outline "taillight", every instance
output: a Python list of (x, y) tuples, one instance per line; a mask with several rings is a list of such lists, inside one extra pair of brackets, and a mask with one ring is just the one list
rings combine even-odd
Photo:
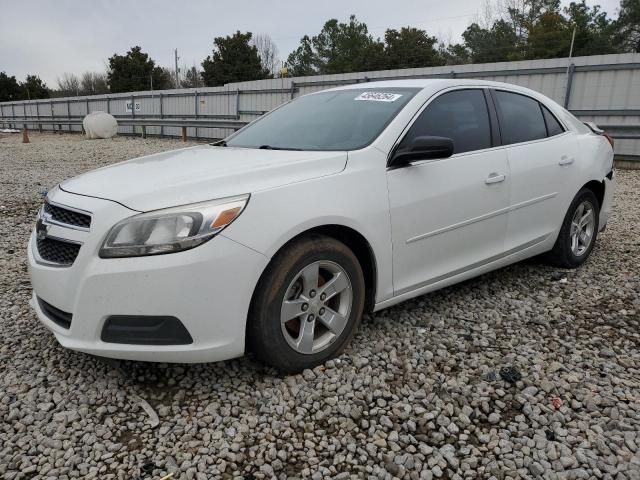
[(604, 132), (603, 135), (607, 140), (610, 144), (613, 150), (614, 146), (614, 141), (613, 139), (608, 133)]

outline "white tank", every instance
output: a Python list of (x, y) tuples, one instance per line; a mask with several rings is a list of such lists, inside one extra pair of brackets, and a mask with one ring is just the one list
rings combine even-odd
[(83, 127), (87, 138), (91, 139), (104, 138), (102, 139), (110, 138), (116, 135), (118, 127), (117, 121), (111, 114), (101, 111), (95, 111), (88, 114), (83, 120)]

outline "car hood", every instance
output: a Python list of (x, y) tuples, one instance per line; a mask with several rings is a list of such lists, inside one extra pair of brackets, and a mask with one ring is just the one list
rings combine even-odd
[(146, 156), (101, 168), (67, 180), (59, 186), (67, 192), (112, 200), (134, 210), (147, 211), (259, 191), (306, 180), (338, 173), (346, 167), (347, 152), (289, 151), (239, 148), (204, 145)]

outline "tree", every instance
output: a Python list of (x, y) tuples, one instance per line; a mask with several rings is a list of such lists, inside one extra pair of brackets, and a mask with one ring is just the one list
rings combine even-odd
[(466, 48), (469, 52), (471, 62), (476, 63), (482, 63), (497, 62), (515, 60), (519, 59), (519, 44), (516, 32), (511, 24), (504, 20), (497, 20), (490, 29), (486, 29), (482, 28), (476, 23), (471, 24), (462, 35)]
[(552, 12), (558, 12), (560, 8), (560, 0), (506, 0), (506, 22), (511, 25), (520, 43), (526, 43), (529, 32), (531, 28), (545, 13)]
[(107, 73), (95, 72), (85, 72), (81, 75), (80, 82), (80, 93), (83, 95), (93, 95), (109, 93), (108, 78)]
[(278, 73), (279, 60), (278, 57), (278, 48), (271, 38), (271, 37), (265, 34), (259, 34), (252, 37), (250, 44), (256, 47), (260, 58), (262, 67), (273, 75)]
[(617, 50), (614, 44), (615, 28), (614, 22), (608, 18), (606, 12), (600, 12), (600, 6), (596, 5), (590, 8), (586, 5), (585, 0), (578, 2), (571, 2), (569, 6), (565, 8), (565, 12), (568, 18), (569, 23), (576, 27), (576, 31), (573, 54), (576, 56), (615, 53)]
[(358, 21), (355, 16), (351, 15), (348, 23), (339, 23), (337, 19), (331, 19), (326, 22), (319, 34), (311, 38), (304, 36), (301, 40), (300, 46), (289, 55), (287, 62), (291, 69), (292, 75), (302, 75), (342, 73), (385, 68), (384, 44), (370, 35), (366, 24)]
[(34, 99), (42, 99), (49, 98), (50, 96), (49, 90), (46, 85), (38, 76), (34, 75), (28, 75), (24, 82), (20, 83), (21, 97), (23, 99), (29, 100)]
[(344, 73), (380, 69), (385, 68), (384, 45), (379, 40), (375, 40), (368, 32), (368, 28), (366, 24), (357, 20), (355, 15), (351, 15), (348, 23), (340, 23), (335, 19), (328, 20), (319, 34), (312, 39), (315, 55), (315, 66), (319, 72), (325, 74)]
[(75, 74), (69, 73), (65, 73), (57, 79), (58, 89), (55, 96), (75, 96), (80, 95), (80, 80)]
[(620, 45), (623, 51), (633, 53), (640, 53), (640, 2), (637, 0), (621, 0), (619, 16), (615, 24), (616, 34), (616, 43)]
[(194, 65), (190, 68), (183, 64), (179, 69), (177, 83), (176, 85), (176, 73), (174, 69), (162, 67), (164, 73), (168, 80), (165, 88), (175, 89), (178, 88), (196, 88), (205, 86), (202, 77), (202, 72)]
[(14, 75), (10, 77), (4, 72), (0, 72), (0, 101), (6, 101), (17, 100), (21, 98), (21, 90), (19, 85)]
[(525, 46), (525, 56), (529, 59), (539, 59), (565, 57), (569, 55), (572, 33), (572, 28), (567, 20), (557, 11), (549, 11), (542, 14), (533, 25), (530, 26)]
[(403, 27), (400, 31), (393, 29), (388, 29), (385, 33), (385, 44), (384, 49), (386, 68), (393, 69), (434, 66), (443, 64), (443, 61), (435, 47), (437, 43), (437, 39), (428, 35), (426, 31), (410, 27)]
[(576, 33), (573, 55), (586, 55), (612, 53), (617, 51), (614, 40), (615, 24), (608, 18), (606, 13), (601, 11), (600, 6), (596, 5), (591, 8), (587, 6), (585, 0), (573, 2), (561, 12), (559, 0), (506, 0), (506, 20), (512, 27), (516, 34), (520, 50), (524, 58), (549, 58), (565, 56), (569, 54), (573, 28), (575, 27)]
[(245, 33), (238, 31), (231, 36), (214, 38), (214, 51), (202, 63), (203, 71), (202, 76), (206, 86), (221, 86), (228, 83), (263, 79), (271, 77), (270, 72), (263, 67), (257, 48), (250, 44), (253, 35), (249, 32)]
[[(173, 89), (182, 88), (180, 79), (183, 77), (183, 69), (181, 68), (178, 73), (179, 77), (179, 82), (180, 83), (176, 84), (176, 74), (175, 69), (167, 67), (161, 67), (163, 75), (166, 80), (166, 82), (163, 86), (164, 89)], [(154, 90), (157, 88), (154, 84)]]
[(289, 76), (309, 76), (317, 73), (315, 66), (315, 58), (312, 44), (309, 36), (305, 35), (301, 40), (299, 45), (288, 57), (286, 62)]
[(57, 79), (57, 90), (52, 90), (51, 94), (56, 97), (63, 97), (83, 95), (94, 95), (110, 93), (108, 82), (108, 75), (104, 72), (85, 72), (80, 76), (70, 73), (65, 73)]
[(457, 65), (471, 63), (470, 54), (464, 44), (447, 44), (440, 42), (438, 49), (438, 54), (444, 65)]
[(147, 53), (142, 52), (141, 47), (135, 46), (128, 51), (126, 55), (122, 55), (114, 54), (109, 60), (108, 84), (112, 93), (129, 92), (150, 90), (152, 86), (155, 91), (166, 88), (169, 82), (166, 74), (161, 67), (157, 66)]
[(203, 80), (200, 72), (194, 64), (192, 67), (188, 69), (184, 68), (181, 70), (185, 71), (184, 77), (181, 81), (181, 88), (196, 88), (204, 86)]

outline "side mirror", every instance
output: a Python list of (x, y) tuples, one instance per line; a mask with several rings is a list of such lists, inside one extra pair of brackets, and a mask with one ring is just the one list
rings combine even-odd
[(415, 161), (423, 160), (447, 158), (453, 154), (454, 150), (453, 140), (447, 137), (429, 136), (420, 136), (413, 139), (409, 145), (395, 151), (391, 159), (390, 165), (397, 168), (408, 164)]

